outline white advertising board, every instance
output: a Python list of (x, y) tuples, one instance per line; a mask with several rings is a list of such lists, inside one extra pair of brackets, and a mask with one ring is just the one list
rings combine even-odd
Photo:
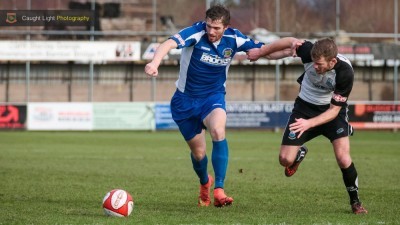
[(141, 46), (141, 42), (124, 42), (102, 41), (23, 41), (0, 41), (0, 60), (15, 61), (33, 61), (37, 60), (44, 61), (119, 61), (135, 61), (140, 60), (141, 54), (140, 50)]
[(28, 103), (28, 117), (27, 126), (28, 130), (92, 130), (93, 125), (92, 104), (90, 103)]
[(128, 103), (93, 103), (93, 112), (94, 116), (93, 123), (93, 129), (96, 130), (155, 130), (154, 104), (145, 102), (132, 102)]

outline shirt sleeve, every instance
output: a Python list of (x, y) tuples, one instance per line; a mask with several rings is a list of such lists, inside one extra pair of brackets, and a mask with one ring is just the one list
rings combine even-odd
[(339, 106), (342, 106), (347, 105), (347, 101), (352, 89), (353, 85), (354, 77), (354, 73), (352, 67), (346, 63), (342, 61), (339, 61), (340, 63), (339, 67), (334, 69), (337, 71), (336, 78), (336, 82), (335, 89), (332, 96), (331, 103), (331, 104)]
[(205, 24), (201, 22), (198, 22), (189, 27), (187, 27), (183, 29), (177, 33), (169, 37), (169, 39), (171, 39), (175, 41), (178, 45), (177, 49), (179, 49), (192, 46), (196, 44), (200, 39), (205, 32)]
[(235, 29), (236, 41), (239, 53), (241, 51), (247, 51), (253, 48), (261, 48), (264, 43), (254, 40), (241, 33), (239, 30)]
[(300, 45), (296, 51), (297, 56), (301, 58), (303, 64), (312, 62), (311, 54), (311, 50), (313, 46), (313, 44), (309, 41), (305, 41), (301, 46)]

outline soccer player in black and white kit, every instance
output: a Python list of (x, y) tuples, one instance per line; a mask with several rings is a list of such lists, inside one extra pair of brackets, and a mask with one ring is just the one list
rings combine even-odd
[(321, 39), (313, 43), (309, 41), (304, 41), (287, 36), (261, 48), (248, 51), (248, 59), (254, 61), (261, 57), (269, 58), (273, 52), (275, 59), (277, 54), (281, 54), (281, 58), (289, 56), (297, 56), (301, 58), (305, 70), (298, 80), (301, 86), (299, 94), (294, 103), (294, 107), (283, 135), (279, 157), (280, 164), (285, 167), (285, 174), (288, 178), (294, 174), (307, 153), (308, 149), (304, 144), (317, 136), (322, 135), (329, 139), (332, 144), (337, 163), (341, 170), (343, 176), (343, 180), (350, 198), (350, 202), (353, 213), (358, 214), (367, 214), (367, 210), (362, 205), (358, 196), (358, 177), (356, 169), (350, 155), (350, 147), (349, 136), (353, 134), (353, 129), (348, 121), (347, 110), (347, 101), (353, 87), (354, 73), (350, 61), (338, 52), (336, 44), (332, 39), (328, 38)]

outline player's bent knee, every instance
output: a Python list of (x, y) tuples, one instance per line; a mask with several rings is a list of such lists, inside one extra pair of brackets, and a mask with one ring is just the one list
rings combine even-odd
[(348, 168), (352, 162), (352, 160), (349, 154), (338, 154), (340, 155), (336, 155), (336, 159), (337, 163), (340, 168)]
[(351, 158), (347, 158), (345, 159), (338, 159), (338, 161), (337, 162), (339, 167), (343, 169), (344, 169), (348, 168), (351, 164), (352, 162)]
[(205, 151), (196, 151), (194, 152), (192, 151), (193, 158), (197, 161), (200, 161), (205, 157), (206, 153)]
[(225, 139), (225, 129), (223, 128), (215, 128), (210, 130), (210, 134), (212, 138), (212, 140), (217, 141), (221, 141)]
[(280, 155), (279, 158), (279, 163), (284, 167), (285, 167), (289, 166), (293, 164), (293, 161), (289, 160), (287, 157)]

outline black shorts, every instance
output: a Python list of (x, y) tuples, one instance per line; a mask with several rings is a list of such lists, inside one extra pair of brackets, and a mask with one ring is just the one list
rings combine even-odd
[(301, 137), (297, 139), (298, 133), (295, 134), (289, 130), (289, 125), (294, 122), (296, 118), (300, 118), (307, 119), (315, 117), (326, 111), (331, 105), (315, 105), (307, 102), (298, 97), (297, 97), (295, 101), (293, 110), (291, 115), (286, 126), (282, 139), (282, 145), (300, 146), (312, 139), (320, 135), (322, 135), (329, 139), (331, 142), (339, 138), (349, 136), (353, 134), (353, 130), (352, 126), (348, 123), (347, 107), (342, 107), (337, 117), (331, 121), (325, 124), (315, 127), (311, 128), (303, 133)]

